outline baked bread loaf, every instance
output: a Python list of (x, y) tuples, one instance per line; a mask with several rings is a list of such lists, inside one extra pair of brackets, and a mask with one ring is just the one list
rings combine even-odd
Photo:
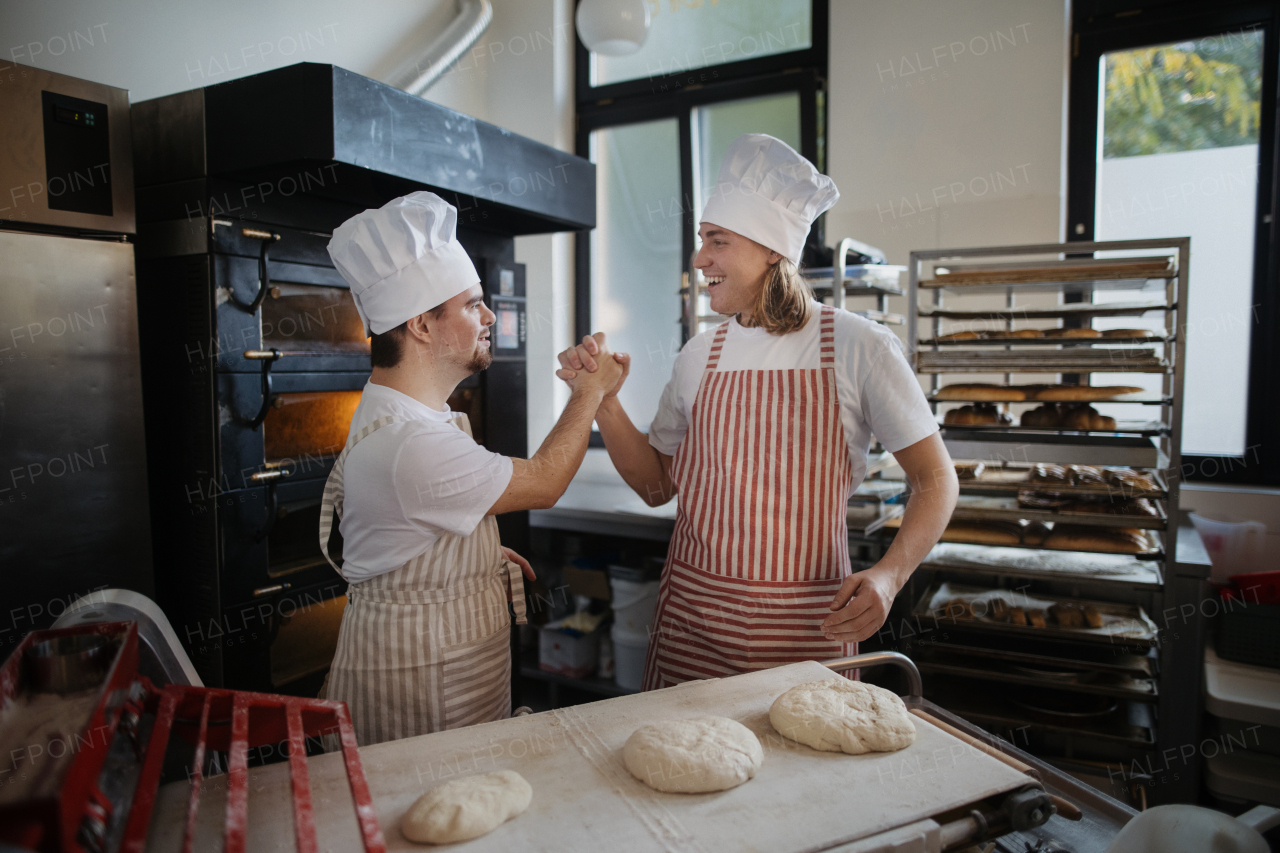
[(1100, 336), (1099, 331), (1089, 328), (1057, 328), (1044, 331), (1045, 337), (1066, 338), (1096, 338)]
[(1008, 521), (977, 522), (959, 521), (952, 521), (943, 532), (942, 539), (949, 542), (995, 545), (1020, 545), (1022, 540), (1022, 527), (1018, 522)]
[(1044, 610), (1035, 609), (1028, 612), (1027, 617), (1028, 622), (1031, 627), (1042, 628), (1047, 627), (1046, 615)]
[(1020, 424), (1024, 427), (1057, 428), (1061, 422), (1062, 416), (1062, 407), (1056, 403), (1047, 403), (1025, 412), (1021, 415)]
[(1050, 528), (1045, 523), (1038, 521), (1031, 521), (1022, 529), (1022, 544), (1028, 546), (1037, 547), (1042, 546), (1050, 532)]
[(1103, 337), (1114, 338), (1143, 338), (1155, 336), (1154, 332), (1144, 329), (1114, 329), (1101, 332)]
[(1080, 500), (1072, 501), (1062, 506), (1059, 511), (1069, 513), (1089, 513), (1109, 515), (1119, 515), (1149, 517), (1158, 517), (1158, 512), (1150, 501), (1144, 498), (1136, 499), (1104, 500)]
[(1022, 608), (1014, 607), (1009, 610), (1009, 623), (1014, 625), (1025, 626), (1027, 622), (1026, 612)]
[(1079, 628), (1084, 626), (1085, 622), (1082, 610), (1073, 604), (1060, 602), (1052, 605), (1047, 610), (1061, 628)]
[(1041, 483), (1049, 485), (1069, 485), (1071, 481), (1066, 466), (1048, 463), (1037, 463), (1032, 469), (1028, 477), (1028, 481), (1034, 483)]
[(1008, 386), (980, 383), (965, 383), (945, 386), (939, 389), (935, 396), (939, 400), (1015, 401), (1021, 401), (1026, 399), (1025, 394), (1022, 389), (1016, 386)]
[(958, 480), (970, 480), (978, 478), (985, 470), (985, 463), (980, 461), (972, 462), (958, 462), (954, 463), (956, 473)]
[(1149, 544), (1148, 540), (1141, 530), (1129, 528), (1112, 528), (1083, 525), (1057, 524), (1045, 541), (1044, 547), (1061, 550), (1094, 551), (1110, 553), (1141, 553), (1148, 550)]
[(1029, 396), (1025, 398), (1040, 401), (1101, 401), (1122, 395), (1141, 392), (1143, 388), (1135, 386), (1115, 386), (1053, 385), (1038, 391), (1033, 397)]
[(937, 340), (941, 341), (948, 340), (973, 340), (985, 338), (986, 333), (979, 331), (973, 331), (967, 330), (939, 336)]
[(1103, 475), (1109, 485), (1117, 487), (1122, 493), (1127, 490), (1134, 491), (1155, 491), (1157, 487), (1152, 478), (1145, 474), (1131, 469), (1103, 469)]
[(1075, 500), (1072, 495), (1053, 492), (1022, 489), (1018, 493), (1018, 502), (1020, 506), (1032, 509), (1053, 510), (1069, 505)]
[(1009, 414), (998, 410), (994, 405), (987, 403), (979, 403), (972, 405), (967, 405), (947, 412), (944, 418), (944, 424), (961, 425), (1005, 425), (1010, 424), (1012, 420)]
[(1074, 485), (1100, 488), (1105, 486), (1105, 481), (1101, 469), (1093, 466), (1083, 465), (1068, 465), (1067, 474)]
[(1044, 336), (1044, 331), (1036, 329), (1023, 329), (1021, 330), (1015, 330), (1001, 333), (1001, 337), (1020, 338), (1040, 338)]
[(1103, 620), (1100, 612), (1094, 605), (1083, 605), (1082, 610), (1087, 625), (1091, 628), (1101, 628), (1103, 625)]
[(1093, 407), (1086, 404), (1068, 405), (1061, 403), (1046, 403), (1022, 414), (1020, 422), (1023, 427), (1105, 431), (1113, 430), (1117, 427), (1114, 418), (1101, 415)]

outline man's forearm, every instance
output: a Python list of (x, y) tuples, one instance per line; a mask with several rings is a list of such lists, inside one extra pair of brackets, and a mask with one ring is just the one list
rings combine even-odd
[(603, 391), (573, 391), (559, 419), (530, 461), (557, 491), (557, 495), (562, 494), (582, 463), (588, 446), (592, 422), (603, 395)]
[(595, 414), (595, 419), (613, 464), (628, 485), (650, 505), (661, 505), (673, 497), (674, 491), (658, 453), (649, 443), (648, 437), (634, 426), (622, 405), (615, 396), (605, 399)]
[(876, 567), (892, 573), (897, 588), (901, 589), (940, 538), (948, 523), (955, 506), (958, 488), (944, 481), (913, 492), (905, 508), (901, 527)]

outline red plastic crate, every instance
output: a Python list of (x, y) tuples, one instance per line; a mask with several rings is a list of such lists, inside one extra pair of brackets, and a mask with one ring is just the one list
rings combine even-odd
[[(244, 853), (246, 846), (248, 791), (248, 749), (288, 739), (292, 785), (295, 836), (299, 853), (314, 853), (318, 850), (304, 739), (337, 731), (366, 853), (385, 853), (385, 842), (379, 826), (357, 751), (357, 743), (346, 705), (342, 702), (227, 690), (171, 685), (157, 696), (156, 717), (136, 795), (120, 848), (127, 853), (143, 853), (167, 747), (173, 732), (196, 746), (182, 850), (191, 853), (199, 805), (204, 757), (207, 748), (230, 752), (223, 850), (227, 853)], [(250, 715), (250, 709), (275, 709), (283, 714)]]

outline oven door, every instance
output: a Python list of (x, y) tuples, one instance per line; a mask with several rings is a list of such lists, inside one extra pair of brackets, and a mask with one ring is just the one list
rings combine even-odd
[[(259, 487), (228, 492), (219, 496), (219, 516), (222, 562), (222, 602), (224, 606), (252, 604), (290, 590), (331, 581), (341, 583), (341, 578), (325, 559), (319, 547), (320, 506), (325, 482), (317, 479), (293, 482), (283, 479)], [(330, 555), (340, 562), (342, 547), (341, 536), (335, 526), (330, 545)]]
[(223, 609), (220, 620), (211, 620), (200, 637), (190, 637), (189, 641), (207, 652), (216, 649), (221, 659), (220, 686), (235, 689), (313, 697), (317, 695), (335, 654), (342, 616), (346, 603), (346, 585), (335, 575), (333, 580), (305, 587), (296, 587), (249, 604)]
[[(219, 371), (256, 372), (261, 363), (245, 356), (245, 351), (278, 350), (285, 355), (273, 365), (273, 372), (369, 371), (369, 343), (347, 284), (330, 262), (325, 247), (330, 237), (271, 225), (249, 226), (218, 221), (214, 231), (213, 271), (214, 275)], [(260, 253), (263, 246), (267, 249), (264, 278)]]
[(262, 373), (224, 373), (218, 376), (220, 455), (222, 488), (228, 491), (256, 486), (269, 472), (281, 472), (286, 480), (325, 479), (345, 443), (368, 373), (276, 373), (272, 372), (263, 422), (255, 428), (253, 421), (263, 410), (264, 401)]

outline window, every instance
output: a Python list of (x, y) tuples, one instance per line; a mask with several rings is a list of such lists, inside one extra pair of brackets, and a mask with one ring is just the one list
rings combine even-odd
[(720, 162), (730, 143), (744, 132), (763, 132), (782, 139), (821, 168), (821, 114), (826, 66), (826, 3), (807, 0), (649, 0), (652, 27), (644, 48), (629, 57), (592, 56), (578, 43), (578, 151), (597, 165), (597, 228), (577, 240), (576, 324), (578, 336), (604, 330), (614, 348), (632, 353), (631, 375), (619, 396), (637, 427), (647, 430), (682, 343), (683, 277), (696, 250), (698, 217), (716, 180)]
[[(1173, 331), (1186, 337), (1182, 453), (1186, 478), (1253, 483), (1280, 483), (1280, 460), (1264, 436), (1275, 429), (1276, 402), (1265, 386), (1276, 365), (1270, 342), (1277, 330), (1270, 216), (1276, 116), (1266, 94), (1275, 92), (1275, 30), (1271, 8), (1229, 3), (1197, 18), (1160, 16), (1158, 8), (1145, 15), (1110, 15), (1079, 9), (1073, 54), (1069, 163), (1069, 239), (1110, 240), (1191, 236), (1190, 293), (1183, 327)], [(1133, 300), (1133, 293), (1098, 293), (1097, 300)], [(1094, 376), (1101, 383), (1115, 377)]]
[(651, 18), (650, 33), (641, 49), (634, 54), (621, 57), (590, 55), (589, 77), (592, 88), (633, 80), (667, 77), (715, 65), (758, 59), (812, 48), (812, 13), (810, 0), (648, 0)]

